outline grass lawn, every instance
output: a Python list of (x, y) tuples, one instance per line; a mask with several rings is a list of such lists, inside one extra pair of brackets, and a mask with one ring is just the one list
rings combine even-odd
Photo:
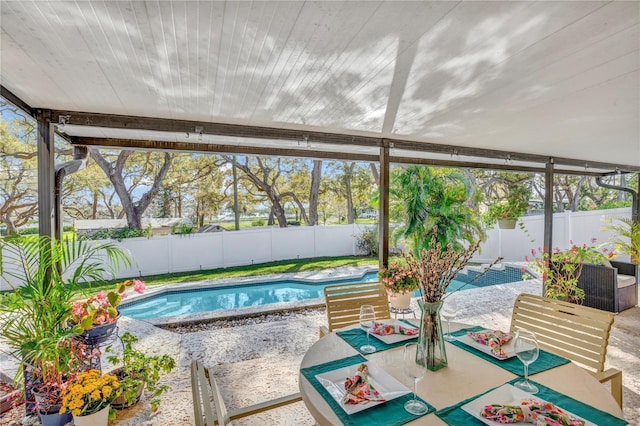
[[(134, 277), (145, 281), (148, 286), (177, 283), (200, 281), (215, 279), (252, 276), (272, 274), (301, 272), (349, 266), (378, 266), (378, 257), (345, 256), (343, 257), (330, 257), (288, 260), (228, 268), (223, 268), (208, 270), (157, 275), (142, 277)], [(109, 281), (108, 285), (99, 286), (89, 285), (88, 294), (96, 293), (104, 289), (112, 289), (113, 284), (123, 279)]]

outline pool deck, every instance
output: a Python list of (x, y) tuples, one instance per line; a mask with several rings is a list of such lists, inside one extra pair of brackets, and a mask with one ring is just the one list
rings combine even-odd
[[(162, 403), (158, 412), (152, 413), (145, 403), (117, 413), (119, 418), (111, 425), (193, 425), (193, 413), (189, 371), (190, 361), (200, 359), (208, 366), (213, 367), (228, 408), (236, 408), (298, 391), (298, 369), (305, 352), (318, 338), (318, 326), (326, 324), (326, 312), (322, 309), (308, 311), (291, 312), (278, 318), (254, 318), (216, 322), (199, 327), (197, 331), (183, 334), (156, 327), (148, 321), (139, 321), (124, 317), (119, 321), (119, 332), (130, 331), (140, 337), (140, 347), (153, 354), (168, 353), (176, 358), (177, 368), (161, 381), (171, 386), (171, 392), (162, 396)], [(607, 366), (623, 369), (625, 416), (631, 424), (640, 425), (640, 308), (636, 307), (617, 315), (609, 345)], [(459, 291), (451, 295), (457, 299), (460, 314), (455, 320), (500, 329), (508, 329), (513, 302), (520, 292), (540, 294), (542, 285), (536, 280)], [(295, 404), (234, 422), (241, 425), (311, 425), (316, 424), (301, 401)], [(10, 374), (16, 365), (0, 353), (0, 371)], [(333, 276), (355, 272), (344, 268), (333, 272)], [(108, 372), (110, 365), (103, 358), (103, 369)]]

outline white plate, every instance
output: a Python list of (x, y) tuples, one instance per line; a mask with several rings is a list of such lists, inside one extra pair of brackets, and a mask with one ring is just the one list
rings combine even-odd
[[(366, 403), (353, 405), (343, 404), (342, 400), (346, 393), (344, 386), (345, 379), (355, 375), (360, 364), (353, 365), (319, 374), (315, 376), (321, 384), (331, 395), (347, 414), (353, 414), (367, 409), (385, 402), (386, 401), (373, 401)], [(412, 392), (407, 387), (386, 372), (381, 368), (370, 362), (367, 363), (369, 372), (368, 377), (369, 383), (388, 401)]]
[(465, 344), (483, 352), (497, 359), (501, 360), (510, 358), (515, 356), (514, 339), (512, 339), (508, 342), (502, 346), (502, 348), (506, 354), (508, 358), (500, 358), (494, 355), (491, 351), (490, 347), (476, 341), (470, 337), (465, 332), (465, 334), (456, 338), (459, 341)]
[[(418, 337), (419, 333), (412, 335), (406, 335), (397, 333), (385, 335), (378, 335), (371, 332), (370, 335), (378, 339), (387, 344), (392, 344), (403, 341), (415, 339)], [(413, 327), (418, 329), (418, 327), (394, 319), (390, 319), (392, 320), (378, 321), (378, 322), (392, 325), (401, 324), (405, 327)]]
[[(481, 416), (480, 413), (483, 407), (490, 404), (513, 404), (517, 405), (521, 399), (534, 398), (544, 402), (548, 402), (521, 390), (509, 384), (506, 384), (485, 394), (466, 404), (461, 407), (464, 411), (473, 416), (487, 425), (502, 425), (501, 423), (489, 420)], [(581, 418), (585, 422), (585, 426), (596, 426), (595, 424), (586, 420)], [(565, 412), (573, 417), (580, 418), (568, 411), (563, 408)], [(523, 423), (527, 425), (532, 423)]]

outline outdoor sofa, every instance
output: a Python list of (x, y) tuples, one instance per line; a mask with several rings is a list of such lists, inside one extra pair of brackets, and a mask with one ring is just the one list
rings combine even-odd
[(585, 294), (583, 305), (615, 313), (620, 312), (635, 306), (638, 304), (638, 265), (626, 262), (610, 261), (610, 265), (596, 264), (584, 264), (579, 280), (578, 287), (584, 290)]

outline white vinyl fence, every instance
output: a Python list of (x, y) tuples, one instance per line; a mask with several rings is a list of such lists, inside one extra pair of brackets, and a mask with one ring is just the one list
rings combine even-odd
[[(626, 218), (631, 218), (631, 208), (621, 208), (620, 209), (598, 210), (594, 211), (557, 213), (553, 215), (553, 229), (552, 234), (553, 248), (565, 249), (571, 246), (571, 241), (575, 244), (590, 244), (593, 238), (596, 246), (613, 241), (614, 236), (612, 232), (603, 230), (608, 223), (605, 219)], [(481, 245), (481, 250), (474, 260), (490, 261), (501, 255), (507, 261), (523, 262), (526, 256), (531, 257), (531, 249), (538, 251), (539, 248), (543, 248), (544, 222), (544, 215), (538, 215), (519, 218), (524, 225), (524, 231), (518, 224), (514, 230), (505, 230), (494, 228), (487, 232), (487, 241)]]
[[(352, 255), (357, 255), (356, 236), (371, 225), (355, 225), (349, 225), (281, 228), (271, 227), (251, 228), (245, 230), (183, 235), (172, 235), (125, 239), (118, 243), (124, 249), (128, 251), (134, 262), (134, 267), (119, 270), (116, 278), (142, 276), (229, 267), (289, 259)], [(474, 261), (490, 261), (501, 255), (507, 261), (522, 262), (532, 249), (536, 250), (543, 245), (544, 216), (540, 215), (521, 218), (526, 229), (502, 230), (495, 228), (487, 232), (487, 241), (482, 245), (480, 253), (476, 255)], [(597, 238), (597, 245), (611, 240), (611, 233), (602, 231), (605, 217), (630, 217), (630, 208), (619, 209), (582, 212), (570, 212), (554, 214), (553, 225), (553, 235), (554, 247), (567, 248), (572, 240), (576, 244), (590, 243), (593, 238)], [(16, 268), (5, 257), (3, 267)], [(7, 290), (8, 284), (0, 279), (0, 290)]]

